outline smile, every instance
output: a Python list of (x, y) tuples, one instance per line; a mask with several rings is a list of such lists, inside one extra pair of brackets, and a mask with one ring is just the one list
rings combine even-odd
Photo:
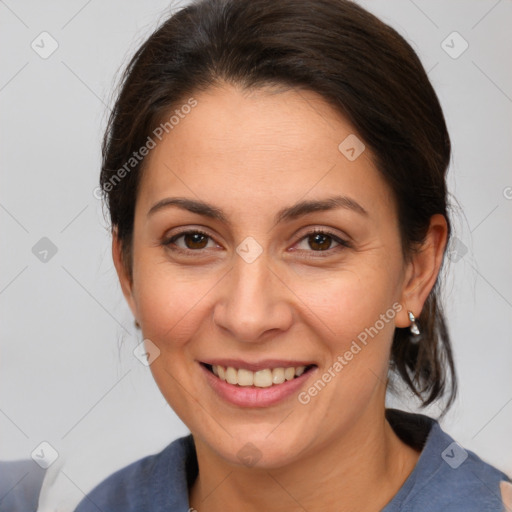
[(257, 364), (250, 364), (239, 361), (217, 361), (203, 362), (199, 364), (208, 385), (222, 400), (239, 407), (261, 408), (276, 405), (282, 401), (298, 393), (305, 384), (318, 369), (318, 365), (301, 362), (268, 361)]
[(303, 365), (295, 367), (286, 367), (268, 368), (257, 371), (253, 371), (242, 368), (235, 368), (231, 366), (226, 367), (221, 365), (205, 365), (209, 370), (220, 379), (230, 384), (245, 387), (256, 386), (254, 387), (264, 388), (284, 383), (302, 375), (307, 370), (313, 367), (314, 365), (305, 366)]

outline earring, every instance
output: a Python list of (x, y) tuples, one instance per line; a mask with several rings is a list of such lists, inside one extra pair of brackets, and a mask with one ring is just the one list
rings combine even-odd
[(420, 335), (420, 331), (415, 318), (414, 314), (410, 311), (408, 311), (408, 313), (409, 319), (411, 323), (410, 328), (409, 328), (411, 333), (416, 336)]
[(134, 324), (137, 329), (140, 329), (140, 325), (137, 320), (134, 320)]

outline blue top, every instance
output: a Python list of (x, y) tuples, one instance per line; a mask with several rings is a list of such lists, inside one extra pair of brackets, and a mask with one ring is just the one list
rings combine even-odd
[[(405, 443), (422, 451), (417, 464), (405, 482), (382, 512), (430, 512), (434, 511), (453, 512), (504, 512), (499, 484), (501, 480), (511, 481), (507, 475), (483, 461), (474, 453), (463, 448), (442, 430), (437, 420), (422, 414), (415, 414), (393, 409), (386, 409), (386, 417), (395, 432)], [(133, 463), (111, 475), (82, 500), (74, 512), (174, 512), (189, 512), (188, 490), (197, 477), (198, 469), (195, 447), (192, 434), (174, 441), (158, 454), (149, 456)]]

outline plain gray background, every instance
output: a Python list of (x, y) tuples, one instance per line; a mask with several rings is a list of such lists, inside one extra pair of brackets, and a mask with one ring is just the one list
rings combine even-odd
[[(1, 320), (0, 371), (0, 460), (27, 459), (44, 440), (60, 455), (48, 470), (40, 504), (40, 511), (70, 511), (89, 489), (114, 470), (138, 458), (157, 451), (188, 431), (166, 404), (147, 369), (132, 354), (140, 339), (119, 288), (110, 255), (110, 238), (100, 202), (93, 195), (99, 174), (100, 144), (117, 71), (169, 11), (169, 1), (58, 1), (48, 2), (0, 0), (1, 77), (0, 81), (2, 178), (0, 192), (0, 217), (2, 229), (0, 292)], [(512, 70), (510, 66), (512, 3), (506, 0), (396, 0), (360, 2), (399, 31), (419, 54), (444, 107), (454, 149), (448, 184), (462, 209), (453, 220), (457, 239), (446, 268), (446, 309), (453, 342), (460, 386), (459, 399), (441, 424), (460, 444), (512, 475), (512, 256), (512, 148)], [(394, 397), (389, 405), (414, 410), (414, 403)], [(50, 50), (53, 39), (59, 46), (47, 59), (39, 55)]]

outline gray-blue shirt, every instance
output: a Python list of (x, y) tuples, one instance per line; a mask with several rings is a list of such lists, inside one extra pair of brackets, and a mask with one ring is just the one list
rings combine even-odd
[[(503, 512), (504, 508), (501, 500), (500, 481), (511, 481), (507, 475), (482, 460), (474, 453), (463, 448), (441, 429), (438, 421), (423, 414), (415, 414), (395, 409), (386, 409), (386, 417), (396, 434), (407, 444), (422, 451), (414, 470), (382, 512), (489, 512)], [(82, 500), (75, 512), (163, 512), (189, 512), (188, 490), (197, 477), (198, 469), (195, 447), (192, 434), (174, 441), (158, 454), (152, 455), (135, 462), (111, 475)]]

